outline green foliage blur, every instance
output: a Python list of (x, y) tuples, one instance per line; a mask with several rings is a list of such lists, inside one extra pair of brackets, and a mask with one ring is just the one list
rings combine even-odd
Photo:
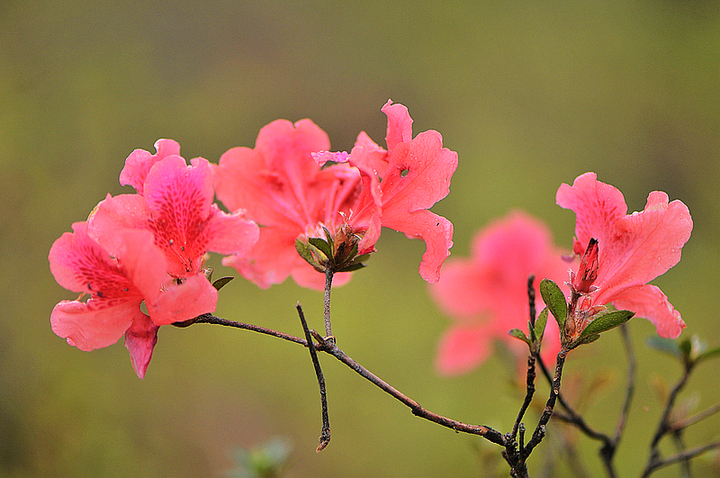
[[(85, 354), (51, 332), (49, 314), (57, 301), (75, 297), (54, 283), (46, 258), (51, 243), (110, 193), (130, 192), (117, 182), (125, 158), (135, 148), (150, 150), (159, 137), (178, 140), (187, 159), (201, 155), (214, 163), (231, 146), (253, 146), (259, 128), (276, 118), (310, 118), (329, 133), (334, 150), (349, 150), (361, 129), (382, 145), (387, 121), (379, 110), (388, 98), (409, 106), (416, 132), (436, 128), (460, 158), (449, 196), (432, 210), (455, 222), (455, 256), (467, 256), (471, 235), (488, 221), (521, 208), (549, 223), (558, 244), (570, 249), (575, 215), (554, 205), (556, 188), (588, 170), (623, 191), (631, 211), (643, 209), (648, 192), (658, 189), (687, 203), (696, 224), (680, 264), (657, 281), (688, 324), (687, 335), (698, 334), (713, 347), (719, 345), (715, 284), (720, 271), (720, 200), (720, 4), (712, 0), (586, 1), (361, 1), (55, 1), (3, 0), (0, 11), (0, 477), (177, 477), (226, 476), (234, 468), (233, 449), (254, 449), (278, 435), (293, 445), (283, 477), (455, 477), (508, 476), (493, 445), (413, 417), (410, 411), (328, 356), (321, 356), (328, 387), (333, 440), (325, 451), (315, 454), (320, 428), (319, 393), (306, 349), (249, 332), (197, 325), (182, 329), (163, 327), (145, 380), (137, 380), (123, 343)], [(509, 431), (521, 400), (515, 364), (508, 364), (500, 353), (475, 372), (456, 378), (437, 377), (432, 367), (437, 339), (450, 322), (437, 311), (417, 270), (424, 245), (386, 229), (372, 258), (347, 286), (333, 291), (333, 332), (348, 354), (429, 409), (456, 419)], [(611, 434), (619, 410), (627, 366), (617, 332), (607, 332), (601, 340), (572, 352), (566, 367), (565, 391), (592, 424)], [(662, 410), (660, 398), (681, 373), (673, 359), (643, 346), (655, 328), (641, 318), (628, 323), (639, 354), (637, 395), (617, 460), (622, 476), (636, 476), (645, 463), (650, 436)], [(294, 305), (301, 301), (313, 328), (322, 329), (322, 294), (287, 283), (263, 291), (241, 278), (224, 287), (217, 315), (301, 335)], [(529, 462), (539, 476), (568, 476), (568, 450), (577, 452), (591, 476), (601, 476), (596, 444), (552, 421), (548, 437)], [(717, 373), (710, 362), (699, 368), (682, 399), (700, 410), (720, 401)], [(686, 436), (689, 447), (719, 438), (717, 416), (693, 427)], [(719, 476), (720, 462), (710, 453), (693, 464), (700, 476)], [(217, 277), (232, 273), (213, 258)], [(653, 476), (678, 476), (672, 468)]]

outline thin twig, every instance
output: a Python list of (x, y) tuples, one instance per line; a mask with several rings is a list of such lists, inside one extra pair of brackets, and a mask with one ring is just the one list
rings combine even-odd
[[(450, 419), (421, 407), (418, 402), (408, 397), (366, 369), (339, 349), (333, 340), (322, 337), (310, 329), (311, 334), (320, 342), (314, 349), (330, 354), (366, 379), (410, 408), (414, 415), (459, 432), (482, 436), (493, 443), (506, 447), (506, 441), (504, 435), (490, 427), (473, 425)], [(209, 314), (205, 314), (197, 318), (196, 323), (204, 323), (220, 325), (252, 331), (272, 336), (308, 347), (308, 342), (303, 339), (266, 328), (219, 318)]]
[(692, 416), (675, 422), (670, 425), (670, 428), (673, 432), (681, 430), (690, 426), (702, 420), (711, 416), (720, 411), (720, 403), (719, 403), (707, 409)]
[(647, 468), (643, 473), (642, 478), (646, 478), (655, 471), (661, 468), (686, 460), (694, 458), (706, 452), (716, 448), (720, 449), (720, 440), (712, 443), (679, 453), (663, 459), (658, 458), (651, 463), (649, 463)]
[[(536, 354), (531, 347), (531, 352), (528, 357), (527, 362), (526, 385), (526, 393), (524, 401), (518, 413), (511, 433), (508, 438), (511, 442), (515, 440), (520, 426), (521, 426), (523, 418), (532, 401), (535, 391), (535, 385), (536, 373), (535, 369), (536, 359)], [(527, 289), (529, 309), (529, 320), (532, 327), (535, 326), (536, 315), (534, 283), (535, 275), (530, 275), (527, 282)], [(521, 439), (520, 448), (521, 452), (525, 445)], [(531, 333), (531, 341), (536, 337)]]
[(302, 345), (306, 347), (308, 346), (307, 341), (295, 336), (270, 329), (251, 324), (233, 321), (217, 317), (209, 313), (198, 316), (195, 320), (195, 323), (204, 323), (224, 326), (248, 330), (271, 336)]
[(559, 393), (561, 384), (562, 372), (568, 351), (563, 348), (557, 356), (555, 373), (551, 388), (550, 394), (546, 404), (545, 408), (531, 439), (524, 451), (526, 457), (530, 455), (532, 451), (542, 440), (545, 434), (545, 429), (548, 422), (552, 415), (556, 400)]
[(300, 303), (296, 306), (305, 335), (311, 357), (317, 378), (321, 398), (322, 416), (322, 428), (321, 435), (319, 439), (319, 445), (316, 450), (318, 452), (322, 451), (329, 443), (331, 437), (327, 399), (325, 380), (321, 369), (316, 350), (306, 321)]
[(468, 424), (447, 418), (430, 411), (424, 408), (417, 402), (396, 389), (386, 382), (381, 379), (344, 353), (337, 345), (334, 341), (326, 340), (319, 345), (318, 349), (331, 355), (349, 367), (364, 378), (409, 407), (414, 415), (428, 420), (459, 432), (483, 436), (488, 440), (502, 446), (506, 446), (504, 435), (490, 427), (473, 425)]
[(325, 271), (325, 278), (324, 301), (324, 318), (326, 334), (326, 337), (332, 337), (330, 310), (330, 298), (334, 273), (331, 267), (327, 267)]

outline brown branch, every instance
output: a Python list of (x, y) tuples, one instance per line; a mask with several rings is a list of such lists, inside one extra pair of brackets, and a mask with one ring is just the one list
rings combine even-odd
[(329, 443), (331, 438), (325, 381), (320, 365), (315, 347), (306, 321), (300, 304), (297, 304), (297, 309), (306, 339), (311, 358), (318, 382), (319, 389), (321, 397), (322, 423), (322, 428), (321, 435), (319, 439), (319, 445), (316, 450), (318, 452), (322, 451)]
[[(418, 402), (408, 397), (375, 375), (341, 351), (337, 346), (332, 338), (325, 338), (311, 330), (312, 335), (319, 341), (316, 350), (330, 354), (366, 379), (410, 408), (413, 414), (450, 429), (460, 432), (481, 436), (494, 443), (506, 447), (506, 441), (504, 435), (490, 427), (473, 425), (454, 420), (432, 412), (420, 406)], [(232, 321), (216, 317), (210, 314), (204, 314), (196, 319), (196, 323), (203, 323), (220, 325), (252, 331), (272, 336), (308, 347), (308, 342), (304, 339), (265, 328), (249, 324)]]

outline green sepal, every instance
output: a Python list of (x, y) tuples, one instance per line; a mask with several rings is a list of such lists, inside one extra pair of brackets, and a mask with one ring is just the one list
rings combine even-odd
[(358, 262), (353, 262), (348, 265), (334, 272), (352, 272), (360, 269), (366, 266), (364, 263)]
[(626, 322), (636, 314), (634, 312), (626, 310), (621, 310), (598, 316), (582, 331), (579, 341), (586, 337), (592, 335), (599, 334), (616, 327)]
[(312, 265), (314, 261), (312, 254), (307, 244), (299, 239), (295, 239), (295, 246), (296, 250), (301, 257), (307, 262)]
[(213, 287), (218, 291), (227, 284), (235, 278), (232, 276), (227, 276), (218, 279), (213, 282), (212, 283)]
[(514, 337), (523, 341), (530, 346), (531, 342), (523, 331), (519, 329), (513, 329), (508, 332), (510, 336)]
[(558, 323), (560, 331), (563, 331), (567, 315), (567, 303), (564, 294), (556, 283), (549, 279), (543, 279), (540, 284), (539, 289), (544, 302)]
[(325, 255), (328, 259), (333, 257), (332, 245), (328, 242), (322, 239), (318, 238), (308, 238), (308, 243), (316, 248)]

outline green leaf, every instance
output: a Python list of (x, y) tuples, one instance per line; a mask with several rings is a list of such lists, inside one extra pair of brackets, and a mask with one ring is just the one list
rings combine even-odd
[(331, 259), (333, 256), (332, 246), (324, 240), (319, 238), (309, 238), (308, 241), (310, 244), (316, 248), (326, 256), (326, 258)]
[(681, 359), (683, 358), (683, 355), (679, 348), (677, 341), (672, 339), (664, 338), (655, 335), (647, 338), (646, 343), (648, 346), (656, 350), (670, 355), (676, 358)]
[(636, 314), (633, 311), (621, 310), (599, 316), (592, 321), (582, 332), (580, 338), (596, 334), (599, 334), (616, 327), (626, 322)]
[(538, 341), (541, 342), (543, 338), (544, 332), (546, 325), (549, 313), (547, 306), (540, 313), (536, 321), (535, 326), (535, 332), (538, 338)]
[(564, 295), (559, 286), (551, 280), (547, 279), (543, 279), (540, 284), (539, 288), (544, 302), (558, 323), (561, 332), (563, 331), (567, 315), (567, 303)]
[(590, 335), (582, 336), (573, 344), (571, 348), (574, 348), (580, 345), (588, 344), (595, 341), (600, 338), (600, 334), (592, 334)]
[(519, 329), (512, 329), (507, 333), (511, 336), (519, 339), (523, 341), (527, 344), (530, 345), (530, 341), (523, 331)]
[(212, 283), (213, 287), (218, 291), (227, 284), (235, 278), (232, 276), (227, 276), (218, 279)]
[(353, 262), (348, 265), (334, 272), (352, 272), (360, 269), (365, 267), (367, 266), (363, 263), (357, 262)]

